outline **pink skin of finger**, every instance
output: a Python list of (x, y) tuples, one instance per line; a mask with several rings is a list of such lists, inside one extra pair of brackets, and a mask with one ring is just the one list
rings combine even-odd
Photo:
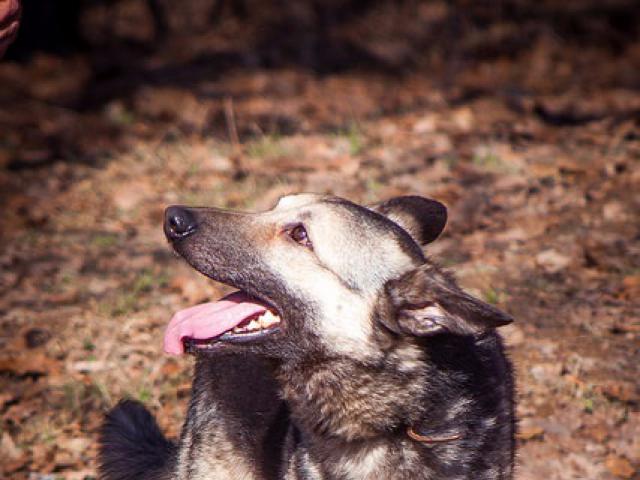
[(21, 6), (19, 0), (0, 0), (0, 57), (4, 54), (9, 45), (14, 41), (17, 34), (20, 20)]

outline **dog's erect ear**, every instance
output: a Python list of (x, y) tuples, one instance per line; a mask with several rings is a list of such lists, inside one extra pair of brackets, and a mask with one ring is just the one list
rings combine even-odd
[(387, 307), (381, 321), (389, 329), (399, 334), (407, 334), (417, 336), (429, 336), (441, 333), (452, 333), (464, 335), (473, 335), (482, 333), (488, 330), (508, 324), (513, 321), (512, 317), (498, 309), (466, 293), (460, 289), (452, 278), (431, 264), (424, 264), (397, 279), (391, 280), (385, 285)]
[(444, 228), (447, 220), (447, 208), (442, 204), (434, 200), (417, 196), (400, 196), (369, 206), (370, 209), (385, 216), (405, 229), (419, 245), (425, 245), (436, 239), (440, 234)]

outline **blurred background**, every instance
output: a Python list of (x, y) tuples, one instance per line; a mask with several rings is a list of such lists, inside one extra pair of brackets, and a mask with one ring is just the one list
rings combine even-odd
[(96, 432), (104, 411), (123, 395), (140, 399), (152, 408), (169, 434), (178, 435), (188, 398), (192, 359), (169, 358), (161, 352), (163, 329), (174, 311), (221, 294), (223, 289), (193, 272), (169, 252), (160, 227), (164, 206), (179, 203), (257, 210), (269, 208), (282, 194), (300, 191), (330, 192), (364, 203), (405, 193), (435, 197), (449, 206), (451, 223), (427, 253), (457, 274), (466, 289), (512, 313), (518, 321), (503, 330), (518, 372), (519, 479), (640, 479), (640, 7), (636, 1), (568, 0), (451, 1), (385, 0), (182, 0), (31, 0), (24, 2), (19, 33), (0, 65), (0, 477), (20, 479), (89, 479), (95, 476)]

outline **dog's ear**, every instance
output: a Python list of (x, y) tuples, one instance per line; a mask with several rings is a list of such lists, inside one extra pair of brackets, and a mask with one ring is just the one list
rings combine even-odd
[(381, 317), (382, 323), (391, 330), (399, 334), (407, 334), (417, 336), (429, 336), (441, 333), (451, 333), (465, 335), (475, 335), (510, 323), (514, 320), (506, 313), (468, 294), (459, 288), (452, 277), (430, 264), (424, 264), (397, 279), (391, 280), (385, 285), (387, 307)]
[(443, 204), (434, 200), (417, 196), (400, 196), (369, 206), (370, 209), (385, 216), (405, 229), (419, 245), (425, 245), (436, 239), (440, 234), (444, 228), (447, 220), (447, 209)]

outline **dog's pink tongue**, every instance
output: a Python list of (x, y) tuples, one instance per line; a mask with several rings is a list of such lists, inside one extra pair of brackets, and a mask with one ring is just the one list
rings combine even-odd
[(166, 330), (164, 338), (164, 349), (167, 353), (177, 355), (184, 353), (183, 338), (190, 338), (203, 340), (215, 337), (233, 328), (249, 317), (265, 312), (267, 308), (263, 305), (258, 303), (244, 292), (238, 291), (227, 296), (216, 302), (205, 303), (179, 311), (172, 318)]

